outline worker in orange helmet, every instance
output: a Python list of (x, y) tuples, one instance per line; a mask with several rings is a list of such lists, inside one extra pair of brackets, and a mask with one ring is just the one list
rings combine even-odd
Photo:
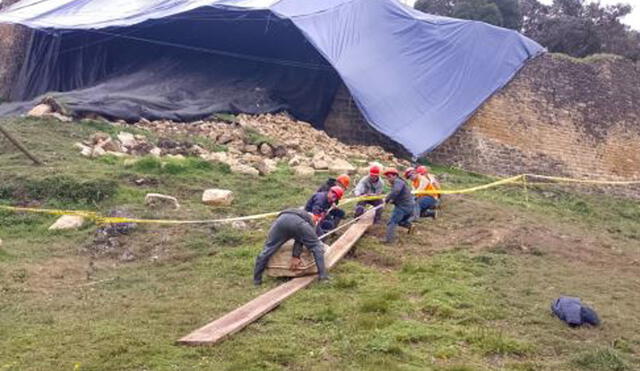
[[(380, 196), (383, 192), (383, 183), (381, 177), (381, 166), (374, 165), (369, 168), (369, 175), (364, 177), (359, 181), (354, 190), (354, 195), (358, 197), (375, 196)], [(358, 217), (365, 212), (365, 206), (368, 204), (374, 206), (378, 206), (382, 204), (384, 200), (380, 199), (365, 200), (357, 203), (354, 215), (354, 217)], [(375, 211), (374, 223), (379, 223), (382, 213), (382, 208), (380, 208)]]
[(318, 188), (316, 192), (324, 192), (328, 191), (332, 187), (339, 186), (346, 191), (350, 184), (351, 180), (349, 174), (342, 174), (335, 178), (328, 178), (324, 184)]
[(385, 203), (393, 203), (395, 206), (390, 219), (387, 224), (386, 236), (384, 242), (389, 244), (395, 242), (395, 230), (398, 225), (408, 229), (410, 234), (413, 228), (412, 223), (415, 213), (415, 202), (409, 186), (406, 183), (400, 176), (398, 170), (394, 168), (387, 168), (383, 173), (392, 189), (385, 199)]
[(404, 173), (404, 177), (411, 182), (412, 189), (416, 195), (417, 213), (422, 217), (431, 217), (435, 219), (437, 216), (437, 209), (436, 209), (440, 195), (436, 193), (423, 194), (419, 194), (419, 192), (428, 191), (432, 192), (439, 189), (439, 184), (435, 178), (428, 173), (428, 169), (424, 166), (420, 166), (417, 168), (407, 168)]

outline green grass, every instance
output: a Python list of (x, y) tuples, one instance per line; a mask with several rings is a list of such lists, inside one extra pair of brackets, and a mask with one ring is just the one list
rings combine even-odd
[[(134, 369), (171, 370), (383, 369), (396, 370), (475, 370), (492, 369), (633, 370), (640, 361), (640, 326), (637, 320), (637, 267), (640, 211), (637, 202), (606, 196), (593, 196), (555, 189), (530, 187), (526, 198), (521, 186), (510, 186), (457, 198), (445, 199), (442, 219), (420, 222), (418, 235), (400, 235), (401, 245), (390, 247), (378, 243), (379, 227), (361, 239), (353, 256), (343, 260), (332, 273), (334, 279), (328, 285), (315, 284), (290, 298), (274, 311), (215, 347), (190, 348), (174, 345), (180, 337), (279, 284), (280, 280), (266, 279), (264, 288), (253, 288), (250, 280), (254, 259), (262, 246), (270, 221), (251, 221), (245, 231), (227, 225), (179, 226), (140, 225), (120, 242), (137, 256), (131, 263), (118, 260), (119, 254), (91, 254), (96, 226), (89, 224), (77, 231), (51, 232), (47, 230), (55, 216), (0, 211), (0, 366), (0, 370), (111, 370)], [(313, 189), (324, 180), (326, 174), (310, 179), (295, 178), (286, 165), (267, 177), (251, 178), (230, 173), (228, 167), (191, 158), (184, 160), (144, 158), (130, 165), (118, 157), (82, 158), (72, 144), (99, 130), (115, 135), (122, 129), (95, 122), (67, 123), (22, 119), (5, 122), (7, 128), (48, 164), (44, 167), (34, 167), (19, 153), (0, 141), (0, 203), (48, 207), (83, 208), (105, 213), (117, 207), (143, 218), (193, 219), (254, 214), (302, 204)], [(550, 300), (565, 293), (580, 296), (597, 309), (605, 324), (599, 329), (570, 329), (548, 313)], [(433, 165), (433, 172), (446, 175), (446, 187), (459, 188), (486, 183), (490, 177)], [(211, 208), (200, 203), (203, 188), (232, 188), (237, 195), (232, 208)], [(179, 210), (149, 210), (144, 205), (144, 195), (150, 191), (177, 196), (182, 206)], [(481, 247), (477, 239), (489, 230), (505, 228), (523, 233)], [(518, 249), (522, 240), (531, 245), (527, 251)], [(536, 246), (535, 238), (555, 237)]]

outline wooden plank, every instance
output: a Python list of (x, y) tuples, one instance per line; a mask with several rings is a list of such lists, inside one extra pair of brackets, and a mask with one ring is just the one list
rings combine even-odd
[[(191, 345), (213, 345), (237, 332), (275, 308), (282, 302), (296, 292), (311, 284), (318, 277), (315, 275), (293, 279), (265, 293), (218, 319), (196, 330), (190, 334), (178, 340), (178, 344)], [(325, 255), (325, 261), (328, 269), (332, 267), (341, 259), (366, 231), (373, 222), (373, 213), (369, 213), (352, 226), (332, 245), (330, 250)]]

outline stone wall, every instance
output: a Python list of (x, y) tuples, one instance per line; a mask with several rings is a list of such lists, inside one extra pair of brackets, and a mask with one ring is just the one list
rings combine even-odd
[(501, 175), (508, 175), (526, 172), (587, 178), (640, 178), (640, 65), (621, 58), (608, 56), (579, 60), (557, 55), (543, 55), (528, 64), (508, 86), (494, 96), (454, 135), (426, 157), (434, 162), (459, 166), (465, 169)]
[[(599, 56), (579, 60), (559, 55), (545, 54), (528, 63), (510, 83), (486, 102), (461, 129), (426, 157), (434, 163), (458, 166), (467, 170), (497, 175), (512, 175), (524, 172), (585, 178), (640, 179), (640, 64), (613, 56)], [(397, 147), (395, 143), (382, 136), (370, 134), (371, 130), (360, 115), (344, 88), (338, 95), (327, 123), (327, 131), (338, 138), (350, 141), (368, 141), (371, 139), (387, 148)]]
[[(30, 36), (30, 31), (25, 27), (16, 25), (0, 24), (0, 101), (8, 99), (10, 87), (14, 84), (20, 69), (24, 60), (25, 54)], [(0, 11), (10, 5), (20, 0), (4, 0), (0, 5)]]
[(331, 136), (339, 139), (343, 142), (350, 144), (364, 144), (369, 145), (374, 144), (379, 145), (400, 157), (408, 158), (411, 156), (401, 145), (375, 130), (370, 126), (362, 115), (352, 98), (348, 90), (342, 83), (337, 92), (332, 106), (324, 125), (324, 130)]

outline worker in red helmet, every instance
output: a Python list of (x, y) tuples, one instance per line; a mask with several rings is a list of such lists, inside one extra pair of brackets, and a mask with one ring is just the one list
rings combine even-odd
[(395, 242), (395, 232), (397, 225), (408, 229), (411, 234), (413, 227), (412, 222), (415, 216), (415, 202), (409, 186), (400, 176), (398, 170), (394, 168), (387, 168), (383, 173), (392, 189), (385, 199), (385, 203), (391, 203), (395, 206), (387, 226), (386, 236), (384, 242), (390, 244)]
[[(433, 175), (429, 173), (428, 168), (424, 166), (420, 166), (416, 169), (410, 168), (406, 169), (404, 174), (406, 179), (410, 180), (413, 191), (416, 196), (416, 201), (418, 209), (418, 214), (422, 217), (431, 217), (435, 219), (437, 216), (437, 209), (440, 195), (437, 193), (433, 193), (440, 188), (439, 184)], [(430, 192), (427, 194), (420, 194), (420, 192), (426, 192)]]
[(317, 224), (317, 232), (319, 236), (337, 227), (340, 222), (345, 216), (345, 212), (337, 207), (338, 202), (344, 195), (344, 190), (339, 186), (333, 186), (328, 191), (320, 192), (316, 192), (308, 201), (305, 206), (305, 210), (313, 215), (314, 220)]
[(335, 186), (339, 186), (346, 191), (350, 184), (351, 180), (349, 174), (342, 174), (335, 178), (328, 178), (326, 182), (321, 186), (320, 186), (316, 192), (326, 192), (331, 188)]
[[(381, 174), (381, 170), (380, 166), (374, 165), (369, 168), (369, 175), (365, 176), (359, 181), (354, 190), (354, 195), (358, 197), (375, 196), (380, 196), (383, 192), (383, 182), (380, 176)], [(381, 199), (364, 200), (357, 203), (354, 216), (358, 217), (364, 213), (366, 205), (378, 206), (383, 203), (382, 197)], [(379, 223), (382, 213), (382, 208), (380, 208), (375, 211), (374, 223)]]

